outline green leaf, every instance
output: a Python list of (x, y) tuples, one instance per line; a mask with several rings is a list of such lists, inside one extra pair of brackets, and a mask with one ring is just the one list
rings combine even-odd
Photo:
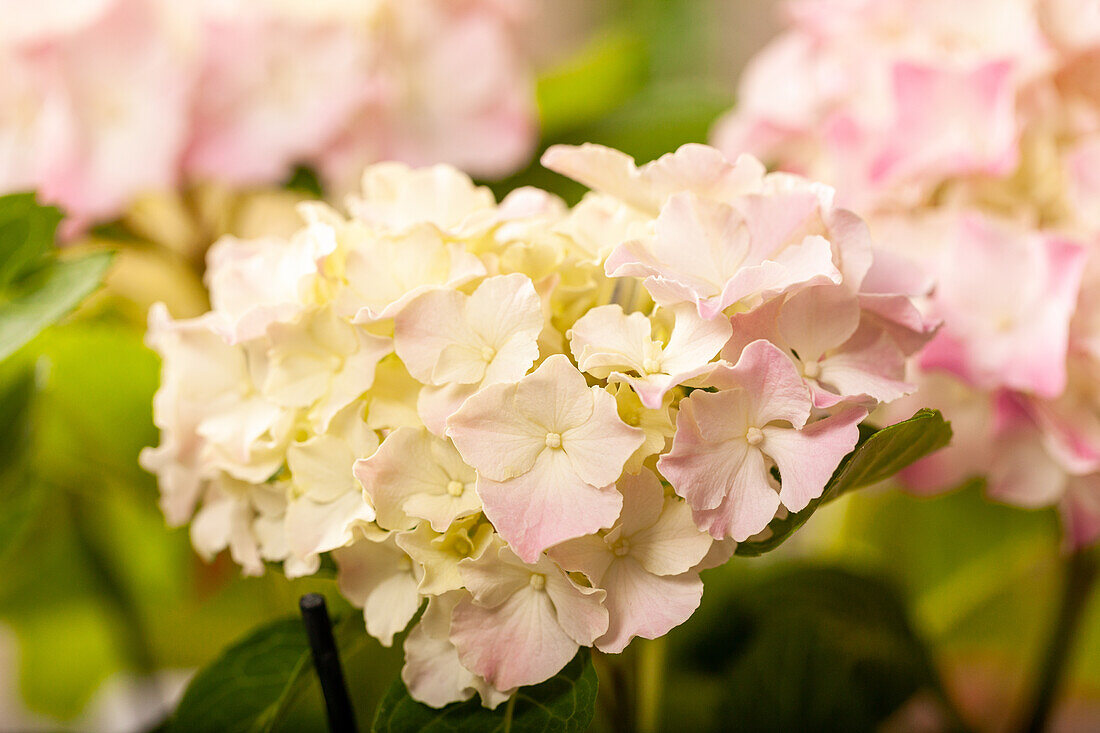
[(565, 131), (598, 121), (626, 101), (643, 87), (646, 81), (648, 64), (644, 39), (635, 33), (622, 29), (602, 33), (563, 64), (544, 73), (538, 80), (536, 90), (542, 134), (551, 139)]
[(52, 261), (19, 281), (6, 303), (0, 300), (0, 359), (4, 359), (44, 329), (71, 311), (98, 286), (112, 258), (112, 253), (98, 252), (71, 259)]
[(439, 709), (431, 708), (412, 699), (400, 678), (393, 683), (377, 710), (372, 729), (376, 733), (444, 733), (455, 731), (479, 733), (580, 733), (587, 730), (594, 716), (598, 682), (589, 651), (583, 647), (574, 659), (552, 678), (536, 686), (520, 688), (511, 699), (494, 710), (484, 708), (477, 697)]
[(819, 506), (835, 499), (847, 492), (885, 480), (921, 458), (947, 445), (952, 437), (951, 427), (938, 411), (925, 408), (920, 410), (910, 418), (862, 437), (856, 449), (841, 462), (819, 498), (814, 500), (803, 510), (772, 521), (758, 539), (751, 539), (738, 545), (736, 554), (744, 556), (757, 556), (773, 550), (779, 546), (809, 519)]
[(0, 290), (6, 287), (32, 269), (52, 249), (55, 229), (62, 217), (57, 208), (37, 205), (32, 193), (0, 195)]
[(665, 723), (691, 730), (875, 730), (917, 692), (941, 693), (941, 685), (926, 647), (914, 630), (901, 597), (891, 585), (878, 578), (829, 567), (772, 567), (754, 571), (702, 608), (684, 632), (689, 638), (674, 653)]
[[(310, 647), (300, 618), (288, 618), (265, 625), (225, 651), (219, 658), (198, 673), (189, 685), (175, 713), (168, 723), (166, 730), (193, 733), (208, 731), (222, 733), (271, 731), (282, 718), (295, 699), (315, 677), (312, 671)], [(361, 616), (351, 613), (334, 631), (345, 655), (353, 643), (363, 637)]]

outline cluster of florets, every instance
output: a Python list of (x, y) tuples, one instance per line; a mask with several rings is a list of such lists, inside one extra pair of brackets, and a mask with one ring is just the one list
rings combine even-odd
[[(881, 246), (914, 262), (911, 290), (930, 290), (922, 311), (945, 322), (919, 361), (920, 402), (942, 408), (956, 426), (954, 445), (905, 472), (907, 484), (922, 491), (946, 490), (984, 474), (992, 497), (1024, 506), (1059, 505), (1070, 544), (1088, 544), (1100, 537), (1100, 304), (1095, 297), (1100, 280), (1100, 87), (1100, 4), (1078, 0), (813, 0), (789, 5), (790, 28), (753, 61), (744, 79), (738, 107), (715, 131), (720, 148), (751, 151), (784, 169), (804, 172), (838, 186), (838, 200), (861, 212)], [(780, 99), (775, 89), (792, 90)]]
[(533, 151), (536, 132), (532, 74), (520, 45), (521, 24), (531, 7), (528, 0), (333, 0), (325, 3), (308, 0), (76, 0), (59, 2), (7, 4), (0, 34), (0, 192), (35, 189), (71, 217), (69, 226), (116, 217), (136, 196), (190, 182), (215, 181), (239, 186), (282, 182), (296, 163), (315, 167), (328, 185), (350, 191), (366, 163), (394, 159), (417, 165), (446, 162), (478, 175), (501, 176), (522, 165)]
[(786, 174), (770, 174), (751, 156), (730, 163), (714, 149), (693, 144), (638, 169), (626, 155), (596, 146), (551, 148), (543, 162), (595, 189), (573, 208), (537, 189), (518, 189), (501, 202), (450, 167), (372, 166), (344, 215), (320, 203), (302, 206), (305, 226), (290, 239), (221, 240), (209, 252), (207, 279), (213, 310), (193, 320), (173, 320), (162, 307), (151, 312), (149, 341), (163, 357), (163, 383), (154, 408), (163, 443), (143, 454), (143, 465), (159, 475), (164, 512), (175, 525), (190, 521), (194, 547), (207, 558), (226, 548), (248, 574), (278, 562), (289, 577), (315, 573), (323, 553), (333, 553), (343, 594), (363, 610), (368, 632), (389, 645), (427, 599), (427, 608), (405, 642), (405, 681), (414, 697), (436, 707), (478, 693), (486, 706), (554, 675), (584, 645), (616, 654), (635, 637), (660, 637), (695, 612), (703, 590), (699, 570), (726, 562), (738, 542), (766, 533), (772, 519), (807, 508), (858, 440), (858, 426), (871, 409), (907, 394), (906, 358), (932, 334), (907, 295), (890, 289), (901, 278), (876, 260), (863, 222), (832, 204), (832, 189)]

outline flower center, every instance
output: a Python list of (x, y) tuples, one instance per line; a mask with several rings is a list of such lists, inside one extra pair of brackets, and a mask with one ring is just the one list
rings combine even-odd
[(630, 543), (626, 538), (621, 539), (612, 546), (612, 551), (615, 556), (622, 557), (628, 554), (630, 550)]
[(453, 541), (452, 549), (455, 553), (464, 557), (468, 557), (473, 550), (473, 543), (464, 531), (460, 531)]
[(645, 359), (643, 363), (643, 369), (648, 374), (653, 374), (661, 372), (661, 363), (659, 359), (651, 357)]
[(803, 373), (806, 378), (815, 379), (819, 377), (821, 373), (821, 368), (819, 363), (815, 361), (810, 361), (803, 364)]
[(482, 347), (481, 352), (481, 356), (484, 362), (489, 362), (495, 357), (496, 353), (495, 349), (487, 345)]
[(758, 446), (763, 442), (765, 437), (762, 431), (754, 426), (748, 429), (745, 436), (746, 440), (750, 446)]
[(543, 590), (545, 586), (546, 580), (544, 575), (537, 573), (533, 573), (530, 578), (529, 582), (531, 587), (537, 591)]
[(454, 497), (460, 497), (464, 492), (465, 486), (462, 482), (455, 480), (451, 480), (447, 485), (446, 489), (448, 494)]
[(561, 447), (562, 440), (560, 434), (551, 432), (546, 434), (545, 442), (546, 447), (556, 449)]

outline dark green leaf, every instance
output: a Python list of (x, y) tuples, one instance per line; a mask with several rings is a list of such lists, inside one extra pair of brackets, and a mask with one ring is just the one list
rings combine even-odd
[(322, 198), (324, 194), (323, 187), (317, 174), (312, 168), (302, 165), (298, 165), (293, 171), (291, 175), (284, 185), (286, 189), (303, 193), (316, 198)]
[[(938, 693), (941, 686), (927, 650), (910, 625), (903, 601), (892, 587), (881, 580), (833, 568), (771, 568), (732, 588), (717, 602), (703, 608), (686, 632), (691, 636), (673, 660), (677, 667), (670, 681), (668, 716), (691, 718), (680, 723), (694, 730), (747, 730), (756, 731), (815, 730), (873, 731), (915, 694), (922, 691)], [(690, 698), (700, 710), (684, 711), (679, 706), (692, 687), (702, 691)]]
[(379, 706), (372, 728), (375, 733), (444, 733), (455, 731), (478, 733), (580, 733), (587, 730), (594, 715), (598, 682), (588, 649), (581, 649), (577, 656), (550, 680), (532, 687), (520, 688), (512, 699), (492, 711), (482, 707), (477, 697), (462, 703), (451, 704), (441, 709), (431, 708), (412, 699), (400, 679), (396, 680)]
[(36, 205), (33, 193), (0, 195), (0, 291), (31, 270), (52, 249), (55, 229), (61, 218), (60, 212), (56, 208)]
[(923, 457), (947, 445), (952, 434), (950, 425), (937, 410), (921, 409), (910, 418), (872, 433), (865, 437), (861, 433), (861, 440), (856, 449), (841, 462), (819, 498), (814, 500), (803, 510), (772, 521), (762, 534), (738, 545), (736, 553), (743, 556), (756, 556), (775, 549), (808, 520), (821, 504), (833, 500), (847, 492), (882, 481)]
[[(292, 702), (314, 678), (308, 643), (300, 618), (289, 618), (263, 626), (227, 650), (211, 664), (199, 672), (188, 687), (166, 730), (192, 733), (213, 732), (222, 733), (248, 732), (253, 733), (270, 731), (281, 719)], [(352, 613), (336, 628), (337, 641), (344, 653), (363, 636), (361, 616)]]
[(71, 311), (97, 287), (111, 260), (111, 253), (99, 252), (72, 259), (53, 261), (20, 280), (7, 302), (0, 302), (0, 359), (4, 359), (35, 336), (43, 329)]

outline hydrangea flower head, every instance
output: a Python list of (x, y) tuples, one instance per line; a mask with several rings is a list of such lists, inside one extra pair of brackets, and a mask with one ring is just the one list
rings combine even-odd
[(310, 575), (331, 552), (343, 594), (363, 611), (367, 630), (387, 645), (428, 605), (406, 639), (404, 680), (414, 698), (438, 706), (475, 695), (492, 708), (518, 688), (548, 680), (584, 646), (621, 653), (635, 637), (658, 638), (693, 615), (704, 589), (698, 572), (728, 560), (734, 544), (762, 531), (777, 514), (806, 508), (856, 441), (858, 423), (880, 402), (905, 393), (904, 361), (932, 332), (889, 275), (875, 270), (869, 236), (855, 216), (834, 207), (829, 189), (788, 175), (771, 176), (751, 157), (730, 164), (714, 149), (693, 145), (640, 168), (615, 150), (556, 148), (547, 158), (600, 188), (572, 210), (544, 191), (520, 189), (499, 204), (454, 169), (386, 164), (368, 170), (347, 214), (319, 204), (303, 205), (304, 227), (290, 238), (261, 241), (224, 239), (210, 257), (211, 313), (177, 322), (160, 307), (152, 311), (150, 341), (165, 361), (155, 414), (164, 439), (142, 459), (160, 478), (164, 509), (174, 523), (193, 517), (193, 542), (206, 558), (226, 548), (249, 574), (277, 562), (289, 576)]

